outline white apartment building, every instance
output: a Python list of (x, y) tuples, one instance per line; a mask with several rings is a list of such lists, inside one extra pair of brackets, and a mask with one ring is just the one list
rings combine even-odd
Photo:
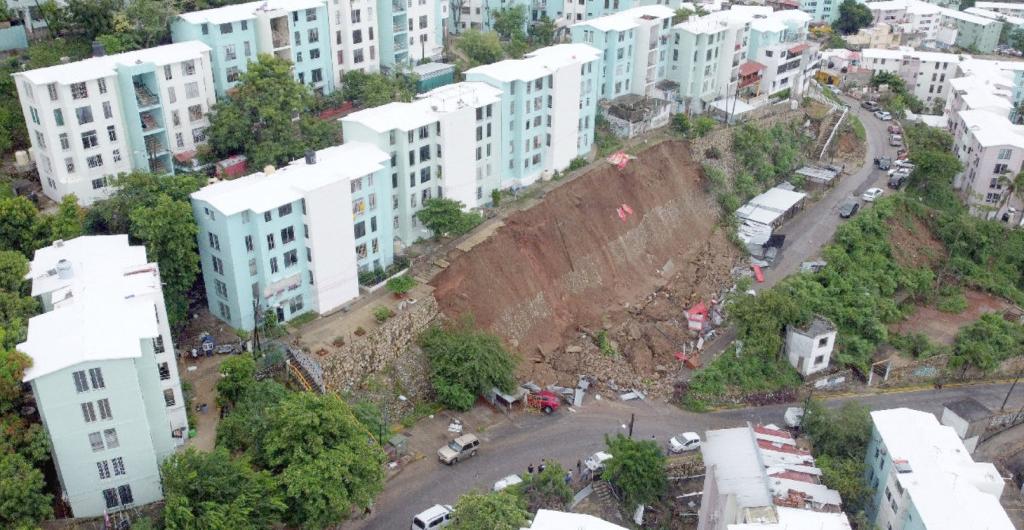
[(429, 237), (430, 233), (414, 216), (430, 198), (447, 198), (459, 201), (469, 208), (477, 208), (490, 202), (491, 191), (501, 188), (502, 107), (500, 90), (481, 82), (462, 82), (441, 87), (421, 95), (413, 103), (395, 102), (353, 113), (341, 119), (345, 140), (371, 144), (389, 154), (390, 198), (393, 213), (392, 226), (395, 238), (400, 246), (408, 246), (421, 237)]
[(42, 421), (52, 443), (52, 454), (62, 492), (76, 517), (96, 517), (162, 499), (159, 464), (188, 438), (188, 423), (162, 291), (158, 265), (147, 260), (144, 246), (130, 246), (127, 235), (85, 236), (68, 241), (59, 241), (36, 251), (30, 266), (33, 296), (41, 301), (43, 313), (29, 319), (27, 340), (16, 348), (32, 358), (33, 365), (25, 371), (24, 381), (31, 383)]
[(995, 12), (1018, 18), (1024, 18), (1024, 3), (1014, 2), (999, 2), (979, 1), (974, 4), (976, 8)]
[(765, 66), (760, 81), (760, 93), (769, 96), (788, 89), (794, 97), (803, 94), (820, 65), (819, 44), (807, 40), (807, 30), (812, 17), (808, 13), (798, 10), (785, 10), (774, 12), (763, 17), (757, 16), (751, 23), (749, 44), (746, 59)]
[(120, 173), (135, 170), (164, 174), (175, 172), (174, 156), (189, 158), (206, 139), (207, 113), (216, 99), (210, 64), (210, 48), (201, 42), (184, 42), (114, 55), (103, 55), (76, 62), (16, 73), (14, 78), (32, 146), (29, 152), (36, 164), (44, 193), (56, 202), (68, 194), (75, 194), (82, 206), (110, 196), (112, 178)]
[(874, 72), (887, 72), (897, 74), (902, 78), (910, 92), (930, 107), (939, 99), (949, 101), (949, 82), (957, 73), (957, 66), (962, 60), (969, 59), (968, 55), (919, 51), (904, 47), (896, 50), (873, 48), (862, 50), (861, 66)]
[(484, 82), (500, 90), (502, 142), (499, 157), (502, 163), (501, 187), (530, 185), (540, 178), (547, 178), (568, 167), (573, 159), (587, 155), (592, 150), (601, 67), (601, 51), (589, 45), (574, 43), (555, 45), (539, 49), (518, 60), (506, 60), (468, 70), (465, 74), (467, 80)]
[(334, 66), (335, 86), (341, 86), (341, 78), (347, 71), (358, 70), (369, 73), (379, 71), (380, 65), (378, 40), (379, 36), (377, 15), (375, 11), (376, 3), (368, 0), (328, 0), (328, 11), (330, 19), (332, 59)]
[(871, 412), (873, 427), (865, 458), (869, 498), (865, 511), (869, 521), (877, 528), (897, 530), (958, 530), (963, 529), (1010, 530), (1015, 527), (998, 501), (1005, 483), (994, 464), (973, 461), (968, 450), (953, 428), (941, 425), (933, 414), (905, 408)]
[[(936, 5), (921, 1), (893, 0), (865, 3), (871, 11), (873, 16), (873, 23), (885, 23), (891, 25), (895, 31), (913, 36), (923, 45), (935, 47), (939, 34), (942, 9)], [(951, 45), (954, 40), (950, 40), (945, 46)]]

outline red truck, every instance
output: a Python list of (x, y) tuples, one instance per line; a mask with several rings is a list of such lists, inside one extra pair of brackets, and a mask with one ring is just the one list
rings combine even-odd
[(527, 402), (530, 407), (538, 409), (542, 411), (546, 414), (550, 414), (554, 411), (558, 409), (560, 405), (560, 401), (557, 395), (553, 392), (547, 390), (543, 390), (539, 392), (529, 394)]

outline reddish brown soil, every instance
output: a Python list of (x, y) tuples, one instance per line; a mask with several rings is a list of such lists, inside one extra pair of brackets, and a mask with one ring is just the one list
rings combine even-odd
[[(700, 168), (692, 161), (686, 142), (664, 142), (641, 153), (622, 171), (607, 164), (550, 192), (540, 204), (511, 216), (491, 238), (453, 260), (450, 266), (431, 282), (441, 309), (449, 318), (471, 313), (477, 324), (504, 337), (512, 348), (534, 363), (522, 363), (521, 376), (541, 378), (562, 360), (562, 346), (581, 330), (615, 327), (631, 318), (626, 308), (646, 305), (651, 293), (667, 284), (684, 298), (711, 296), (726, 280), (737, 253), (718, 224), (718, 208), (703, 187)], [(651, 373), (655, 366), (649, 356), (643, 363), (632, 363), (636, 372)], [(635, 212), (624, 221), (619, 219), (616, 209), (625, 203)], [(682, 305), (669, 309), (673, 314), (682, 312)]]
[(915, 312), (904, 321), (892, 326), (893, 330), (901, 334), (921, 333), (925, 335), (932, 341), (939, 344), (952, 345), (959, 329), (978, 320), (982, 314), (996, 312), (1000, 313), (1014, 306), (1010, 302), (990, 294), (972, 290), (967, 290), (965, 294), (969, 306), (964, 312), (957, 314), (944, 313), (930, 306), (918, 307)]
[(943, 244), (934, 237), (924, 222), (914, 215), (897, 215), (891, 219), (889, 228), (890, 236), (890, 242), (894, 259), (900, 266), (918, 268), (924, 267), (934, 269), (941, 264), (945, 256), (945, 249)]

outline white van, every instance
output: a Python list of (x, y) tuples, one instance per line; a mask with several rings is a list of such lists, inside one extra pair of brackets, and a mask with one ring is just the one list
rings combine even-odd
[(437, 504), (420, 513), (414, 517), (411, 526), (411, 530), (415, 530), (434, 529), (446, 527), (451, 523), (452, 513), (452, 506)]

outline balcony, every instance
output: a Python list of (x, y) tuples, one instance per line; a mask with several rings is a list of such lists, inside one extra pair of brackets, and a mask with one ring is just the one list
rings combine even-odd
[(150, 134), (161, 131), (163, 130), (163, 126), (152, 112), (144, 112), (140, 114), (141, 127), (144, 134)]
[(134, 86), (137, 101), (139, 108), (147, 108), (159, 105), (159, 99), (146, 85), (139, 82), (136, 82)]
[(393, 33), (397, 35), (398, 34), (402, 34), (407, 32), (406, 27), (404, 24), (396, 24), (394, 25), (393, 26)]
[(272, 43), (272, 47), (275, 49), (282, 48), (290, 46), (290, 32), (287, 17), (277, 17), (270, 20)]
[(158, 137), (150, 136), (145, 139), (146, 152), (148, 157), (152, 159), (160, 157), (168, 153), (163, 141)]
[(392, 1), (393, 14), (405, 13), (406, 9), (406, 5), (404, 1)]

